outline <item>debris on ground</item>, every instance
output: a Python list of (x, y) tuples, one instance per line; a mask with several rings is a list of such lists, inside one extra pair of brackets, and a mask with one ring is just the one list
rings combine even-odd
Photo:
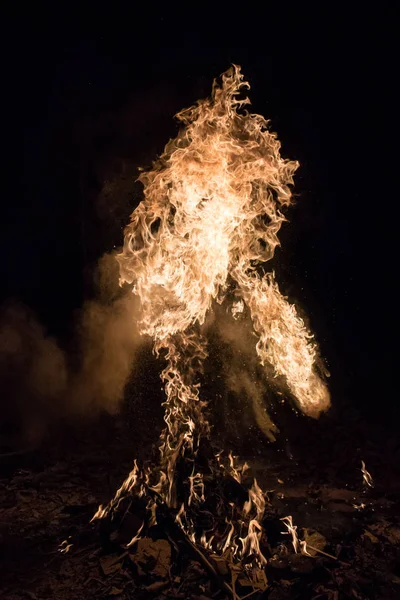
[[(126, 537), (103, 531), (90, 521), (99, 504), (113, 493), (116, 481), (123, 480), (132, 451), (129, 447), (122, 458), (120, 441), (107, 445), (92, 440), (61, 455), (35, 455), (15, 465), (8, 460), (0, 465), (0, 548), (3, 566), (0, 596), (9, 600), (46, 600), (132, 599), (219, 600), (229, 599), (276, 600), (309, 598), (313, 600), (369, 599), (392, 600), (400, 596), (400, 477), (394, 465), (382, 459), (376, 450), (365, 453), (365, 463), (374, 477), (374, 486), (364, 485), (358, 459), (354, 459), (351, 470), (346, 463), (345, 451), (321, 457), (313, 450), (297, 460), (276, 453), (273, 447), (260, 458), (246, 457), (259, 484), (268, 491), (262, 544), (267, 560), (265, 567), (256, 569), (237, 564), (228, 553), (217, 555), (203, 549), (198, 556), (191, 555), (189, 547), (175, 537), (160, 523), (129, 547), (127, 542), (137, 530), (141, 520), (127, 508), (120, 530), (126, 529)], [(298, 537), (298, 553), (294, 551), (291, 535), (285, 534), (282, 519), (290, 515)], [(314, 444), (327, 443), (321, 432), (321, 441)]]

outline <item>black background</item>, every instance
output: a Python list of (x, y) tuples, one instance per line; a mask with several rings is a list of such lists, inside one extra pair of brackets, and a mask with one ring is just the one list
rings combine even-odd
[[(64, 339), (68, 338), (74, 312), (91, 292), (88, 275), (101, 254), (121, 244), (123, 228), (139, 197), (136, 187), (128, 199), (111, 199), (108, 211), (99, 211), (97, 200), (105, 178), (121, 173), (122, 163), (148, 166), (178, 128), (172, 117), (180, 109), (209, 94), (212, 80), (234, 63), (240, 64), (251, 86), (253, 110), (267, 116), (282, 142), (284, 156), (301, 161), (296, 180), (296, 206), (290, 210), (274, 263), (281, 288), (306, 311), (330, 371), (333, 403), (352, 406), (390, 425), (398, 413), (395, 358), (397, 314), (397, 197), (396, 162), (398, 153), (396, 79), (398, 53), (394, 5), (379, 3), (379, 8), (326, 6), (317, 10), (287, 3), (280, 9), (267, 6), (260, 12), (254, 6), (226, 7), (226, 14), (215, 15), (211, 7), (190, 5), (181, 14), (154, 6), (139, 14), (130, 3), (119, 10), (37, 9), (11, 18), (6, 37), (3, 73), (5, 108), (3, 117), (5, 150), (14, 164), (11, 142), (20, 144), (19, 129), (22, 125), (24, 160), (18, 160), (14, 186), (3, 204), (1, 263), (2, 298), (17, 298), (32, 307), (50, 332)], [(22, 198), (16, 191), (21, 180), (24, 188)]]

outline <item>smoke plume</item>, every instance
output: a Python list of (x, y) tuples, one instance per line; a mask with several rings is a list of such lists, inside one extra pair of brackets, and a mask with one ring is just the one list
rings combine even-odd
[(29, 309), (21, 304), (9, 304), (2, 309), (0, 316), (0, 370), (1, 410), (2, 420), (1, 425), (2, 445), (13, 447), (21, 441), (24, 445), (33, 446), (41, 440), (48, 422), (55, 418), (60, 409), (60, 404), (66, 389), (68, 377), (65, 355), (55, 340), (47, 336), (44, 329)]
[[(249, 315), (246, 310), (242, 313), (233, 317), (231, 312), (216, 303), (205, 327), (214, 333), (212, 344), (217, 347), (220, 359), (224, 390), (231, 393), (223, 396), (223, 411), (228, 414), (232, 409), (234, 403), (233, 398), (237, 400), (238, 411), (241, 415), (238, 435), (243, 429), (243, 425), (247, 426), (256, 425), (268, 440), (274, 441), (279, 430), (269, 415), (267, 401), (268, 391), (271, 386), (267, 381), (265, 370), (260, 367), (256, 351), (257, 338)], [(268, 377), (269, 382), (272, 377)]]
[(124, 394), (124, 389), (133, 368), (136, 351), (140, 342), (135, 325), (136, 299), (129, 290), (120, 290), (117, 279), (118, 270), (114, 255), (105, 255), (99, 263), (96, 275), (97, 299), (87, 301), (78, 315), (70, 352), (62, 348), (56, 339), (48, 335), (31, 310), (22, 304), (10, 303), (4, 306), (0, 313), (0, 406), (2, 418), (0, 430), (2, 446), (12, 448), (22, 444), (29, 447), (37, 445), (43, 437), (49, 425), (61, 417), (95, 413), (103, 410), (113, 414), (117, 411)]

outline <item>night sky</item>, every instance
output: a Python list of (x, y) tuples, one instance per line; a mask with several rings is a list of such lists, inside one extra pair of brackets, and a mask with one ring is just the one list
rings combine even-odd
[(90, 273), (101, 254), (122, 243), (123, 228), (140, 197), (132, 181), (132, 195), (111, 199), (109, 208), (97, 203), (105, 179), (121, 174), (122, 164), (148, 166), (178, 129), (173, 114), (210, 93), (212, 80), (233, 63), (240, 64), (249, 83), (253, 110), (269, 118), (283, 145), (283, 155), (302, 163), (296, 178), (296, 206), (291, 209), (280, 237), (282, 244), (273, 262), (282, 290), (307, 313), (331, 375), (332, 401), (361, 408), (369, 416), (398, 414), (394, 355), (397, 314), (397, 182), (395, 169), (397, 156), (396, 42), (394, 11), (379, 2), (379, 9), (343, 9), (291, 10), (289, 2), (280, 10), (266, 8), (262, 14), (244, 5), (235, 16), (231, 6), (225, 17), (204, 13), (198, 4), (179, 17), (153, 6), (145, 16), (126, 11), (83, 14), (57, 9), (14, 20), (9, 32), (6, 97), (10, 107), (3, 117), (7, 135), (14, 138), (15, 124), (22, 125), (24, 158), (17, 167), (17, 181), (23, 180), (24, 197), (8, 197), (3, 205), (1, 278), (3, 299), (14, 297), (32, 308), (51, 333), (67, 340), (75, 311), (91, 292)]

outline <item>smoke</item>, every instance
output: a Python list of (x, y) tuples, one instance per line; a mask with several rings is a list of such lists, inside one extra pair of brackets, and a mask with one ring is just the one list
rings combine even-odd
[(256, 424), (270, 442), (276, 440), (275, 434), (279, 431), (277, 427), (273, 422), (269, 414), (265, 405), (264, 396), (265, 390), (262, 385), (261, 381), (253, 379), (251, 373), (244, 369), (237, 371), (231, 368), (226, 381), (230, 390), (239, 396), (246, 399), (250, 402)]
[(130, 290), (121, 290), (118, 285), (118, 266), (113, 255), (105, 255), (99, 262), (96, 274), (96, 299), (87, 301), (78, 315), (70, 351), (61, 348), (56, 339), (48, 335), (31, 310), (22, 304), (10, 303), (2, 308), (0, 316), (0, 407), (2, 418), (0, 429), (2, 445), (13, 447), (20, 445), (34, 446), (40, 442), (50, 424), (62, 417), (95, 413), (101, 411), (115, 413), (119, 409), (126, 384), (133, 369), (136, 351), (140, 343), (139, 335), (135, 326), (136, 300)]
[[(205, 324), (208, 334), (212, 336), (213, 344), (217, 349), (221, 365), (221, 372), (225, 387), (231, 394), (223, 396), (223, 412), (228, 415), (235, 406), (236, 418), (240, 418), (237, 433), (239, 437), (244, 427), (256, 425), (269, 441), (274, 442), (279, 431), (270, 414), (278, 399), (287, 398), (297, 410), (302, 410), (292, 393), (284, 377), (278, 375), (273, 367), (267, 363), (261, 366), (256, 349), (258, 338), (248, 308), (242, 303), (233, 302), (230, 310), (216, 302)], [(316, 371), (324, 380), (330, 376), (322, 357), (316, 352), (315, 363)], [(320, 413), (311, 416), (318, 418)]]
[(7, 304), (0, 313), (0, 404), (2, 420), (1, 429), (3, 444), (14, 446), (14, 441), (19, 444), (19, 437), (23, 437), (23, 443), (29, 446), (34, 445), (40, 441), (45, 431), (47, 423), (55, 417), (59, 409), (55, 403), (60, 401), (65, 391), (68, 379), (65, 355), (53, 338), (47, 336), (43, 328), (29, 309), (21, 304)]
[[(214, 343), (218, 348), (218, 353), (221, 359), (221, 367), (224, 386), (238, 401), (238, 409), (241, 415), (238, 433), (240, 434), (244, 425), (256, 424), (269, 441), (275, 441), (276, 435), (279, 431), (269, 415), (267, 405), (268, 385), (265, 369), (261, 367), (256, 351), (257, 336), (254, 331), (252, 322), (246, 310), (234, 319), (232, 313), (216, 303), (206, 326), (217, 335)], [(224, 413), (229, 413), (232, 408), (232, 397), (225, 397)], [(268, 373), (268, 381), (272, 380)], [(250, 412), (245, 408), (250, 407)]]
[(79, 329), (79, 338), (81, 342), (81, 367), (77, 374), (72, 377), (69, 391), (71, 406), (74, 412), (84, 412), (90, 409), (103, 409), (114, 414), (118, 409), (119, 403), (123, 396), (125, 386), (131, 373), (136, 350), (139, 344), (138, 334), (134, 329), (133, 316), (135, 309), (135, 298), (129, 293), (114, 301), (109, 305), (104, 305), (96, 301), (88, 302), (83, 309)]

